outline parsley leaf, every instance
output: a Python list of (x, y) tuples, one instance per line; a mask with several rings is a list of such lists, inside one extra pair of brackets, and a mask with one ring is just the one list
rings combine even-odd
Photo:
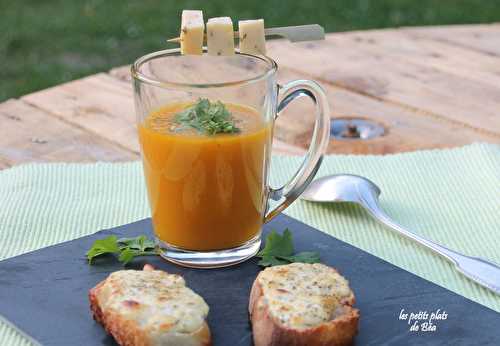
[(256, 256), (262, 258), (257, 264), (264, 267), (278, 265), (282, 265), (296, 262), (307, 263), (316, 263), (320, 262), (320, 257), (318, 252), (301, 252), (294, 255), (294, 250), (292, 234), (287, 228), (282, 235), (278, 234), (275, 230), (271, 231), (267, 236), (265, 246)]
[[(125, 265), (138, 256), (158, 255), (155, 242), (144, 235), (136, 237), (118, 239), (114, 234), (105, 238), (96, 240), (86, 254), (89, 264), (92, 264), (93, 258), (106, 254), (113, 254)], [(293, 262), (312, 263), (316, 263), (320, 261), (319, 253), (307, 251), (294, 254), (294, 250), (292, 234), (288, 228), (281, 235), (274, 230), (267, 235), (265, 246), (256, 256), (261, 258), (257, 264), (264, 267), (288, 264)]]
[(267, 267), (268, 266), (282, 265), (290, 263), (289, 261), (281, 259), (278, 258), (273, 256), (266, 255), (261, 258), (261, 259), (258, 263), (259, 266)]
[(155, 242), (142, 235), (134, 238), (122, 238), (118, 239), (118, 244), (119, 242), (121, 247), (135, 249), (140, 251), (144, 251), (148, 248), (154, 248), (155, 246)]
[(269, 234), (266, 239), (265, 247), (257, 254), (258, 257), (271, 256), (291, 256), (294, 251), (292, 235), (289, 229), (285, 229), (282, 235), (278, 234), (274, 229)]
[(279, 259), (285, 260), (291, 262), (312, 263), (316, 263), (320, 262), (320, 258), (319, 253), (315, 252), (311, 252), (307, 251), (308, 252), (301, 252), (292, 256), (278, 256)]
[(136, 250), (133, 250), (129, 248), (124, 248), (119, 255), (118, 260), (124, 264), (126, 264), (133, 260), (136, 256)]
[(96, 257), (105, 254), (115, 253), (119, 252), (118, 242), (117, 241), (117, 236), (112, 235), (102, 239), (96, 240), (92, 246), (86, 253), (87, 258), (90, 264), (92, 264), (92, 260)]
[(134, 258), (138, 256), (157, 255), (157, 251), (155, 249), (155, 242), (143, 235), (131, 238), (122, 238), (118, 239), (114, 234), (103, 239), (96, 240), (92, 246), (87, 252), (86, 255), (90, 265), (95, 257), (105, 254), (113, 254), (118, 256), (118, 260), (124, 264), (129, 263)]
[(224, 104), (220, 101), (211, 102), (207, 99), (200, 98), (195, 104), (176, 114), (174, 119), (181, 127), (176, 130), (180, 130), (188, 128), (192, 128), (204, 134), (213, 135), (220, 133), (236, 133), (240, 131), (238, 127), (236, 127), (235, 122), (231, 114), (227, 109)]

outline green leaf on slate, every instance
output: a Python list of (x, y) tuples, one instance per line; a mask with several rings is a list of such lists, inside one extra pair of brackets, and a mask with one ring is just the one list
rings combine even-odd
[(261, 258), (261, 259), (258, 263), (258, 265), (265, 267), (269, 266), (282, 265), (290, 263), (289, 261), (285, 260), (272, 256), (265, 256)]
[(287, 264), (295, 262), (308, 263), (316, 263), (320, 262), (320, 257), (318, 252), (301, 252), (297, 254), (293, 254), (294, 250), (292, 234), (289, 229), (286, 229), (281, 236), (274, 230), (271, 231), (266, 238), (266, 242), (264, 247), (256, 256), (262, 258), (257, 264), (264, 267)]
[(289, 229), (285, 229), (282, 235), (279, 234), (274, 230), (271, 231), (266, 238), (265, 246), (257, 255), (258, 257), (271, 256), (291, 256), (294, 251), (292, 235)]
[(122, 248), (128, 248), (135, 249), (140, 251), (144, 251), (149, 248), (153, 248), (155, 247), (155, 243), (144, 235), (142, 235), (137, 237), (131, 238), (122, 238), (118, 239), (118, 242)]
[(91, 248), (87, 251), (86, 256), (90, 264), (92, 261), (95, 257), (105, 254), (116, 253), (120, 251), (117, 240), (117, 236), (112, 235), (103, 239), (99, 239), (95, 241)]
[(118, 260), (124, 264), (126, 264), (133, 260), (137, 255), (137, 251), (129, 248), (126, 248), (122, 250), (118, 258)]
[(318, 263), (320, 262), (320, 258), (319, 254), (320, 253), (307, 251), (308, 252), (301, 252), (297, 254), (290, 256), (277, 256), (281, 259), (291, 262), (312, 263)]
[(133, 260), (136, 256), (156, 255), (158, 254), (155, 248), (155, 242), (149, 239), (145, 235), (129, 238), (122, 238), (118, 239), (113, 235), (105, 238), (96, 240), (90, 249), (86, 252), (87, 259), (91, 265), (94, 258), (103, 254), (113, 254), (118, 255), (118, 260), (123, 263), (126, 264)]

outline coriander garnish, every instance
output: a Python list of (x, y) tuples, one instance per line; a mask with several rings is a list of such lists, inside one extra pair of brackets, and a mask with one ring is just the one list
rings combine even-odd
[(180, 112), (175, 115), (174, 121), (186, 128), (192, 128), (204, 134), (212, 135), (220, 133), (236, 133), (240, 131), (238, 127), (236, 127), (235, 122), (231, 114), (227, 109), (224, 104), (220, 101), (211, 102), (207, 99), (200, 98), (195, 104)]

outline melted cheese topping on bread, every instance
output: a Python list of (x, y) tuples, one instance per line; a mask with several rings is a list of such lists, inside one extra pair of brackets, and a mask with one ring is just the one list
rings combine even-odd
[[(297, 329), (310, 328), (331, 320), (341, 313), (343, 307), (339, 302), (344, 298), (349, 298), (352, 294), (347, 280), (330, 267), (319, 263), (315, 264), (294, 263), (287, 265), (270, 267), (261, 272), (258, 277), (258, 281), (263, 291), (263, 298), (258, 303), (267, 306), (272, 317), (278, 322), (285, 326)], [(258, 306), (263, 309), (266, 306)]]
[(98, 298), (101, 309), (105, 312), (109, 309), (115, 310), (125, 319), (134, 320), (151, 338), (159, 343), (167, 337), (171, 340), (173, 336), (178, 337), (195, 332), (202, 327), (209, 311), (208, 306), (201, 297), (186, 286), (184, 279), (180, 276), (157, 270), (144, 271), (128, 270), (122, 270), (113, 273), (106, 279), (104, 285), (99, 289)]

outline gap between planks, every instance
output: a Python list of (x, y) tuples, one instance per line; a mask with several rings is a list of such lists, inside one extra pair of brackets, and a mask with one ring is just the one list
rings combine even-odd
[[(109, 75), (105, 73), (100, 73), (72, 81), (60, 85), (23, 96), (19, 100), (39, 110), (44, 112), (61, 121), (82, 131), (84, 131), (105, 141), (117, 146), (121, 149), (138, 156), (140, 150), (137, 150), (120, 142), (103, 135), (92, 128), (76, 121), (70, 116), (68, 116), (69, 110), (74, 111), (78, 106), (77, 102), (74, 107), (70, 106), (65, 109), (59, 111), (50, 107), (41, 101), (45, 96), (56, 94), (64, 94), (64, 90), (78, 83), (82, 83), (85, 85), (85, 81), (101, 81), (102, 78), (107, 78), (111, 79)], [(116, 93), (120, 93), (120, 88), (116, 88), (117, 85), (113, 85), (113, 88), (105, 87), (105, 83), (100, 83), (99, 87), (113, 94)], [(66, 96), (66, 98), (71, 101), (75, 101), (79, 97), (69, 92)], [(102, 116), (107, 111), (95, 108), (95, 110), (101, 114), (98, 115)], [(128, 97), (126, 88), (123, 88), (122, 96)], [(94, 109), (91, 103), (89, 109)]]
[(84, 162), (107, 161), (128, 161), (137, 159), (137, 155), (131, 153), (106, 140), (87, 131), (83, 131), (72, 125), (62, 121), (48, 113), (19, 100), (12, 99), (0, 104), (0, 116), (7, 135), (0, 138), (0, 165), (4, 168), (14, 165), (33, 162)]
[[(379, 41), (372, 48), (360, 47), (368, 53), (383, 54), (404, 63), (419, 66), (431, 67), (439, 71), (438, 77), (446, 78), (447, 74), (467, 80), (471, 79), (470, 88), (481, 89), (481, 83), (487, 83), (494, 88), (500, 85), (500, 59), (473, 47), (456, 44), (456, 40), (463, 42), (465, 37), (475, 42), (477, 37), (487, 36), (491, 41), (492, 33), (498, 33), (500, 44), (500, 24), (489, 24), (485, 25), (468, 25), (437, 27), (408, 27), (393, 29), (371, 30), (329, 34), (327, 38), (333, 44), (338, 40), (357, 38), (368, 42), (376, 37)], [(309, 76), (324, 83), (403, 108), (420, 116), (424, 116), (458, 126), (471, 129), (485, 135), (498, 139), (500, 135), (500, 131), (493, 131), (486, 126), (478, 127), (483, 124), (469, 120), (461, 121), (464, 116), (453, 118), (447, 113), (453, 113), (453, 109), (448, 109), (448, 112), (443, 113), (434, 109), (423, 108), (398, 100), (377, 95), (354, 87), (341, 81), (334, 81), (323, 77), (310, 71), (305, 71), (297, 66), (300, 60), (295, 64), (290, 64), (284, 59), (283, 65), (298, 73)], [(448, 60), (440, 61), (439, 59), (423, 60), (418, 54), (419, 45), (411, 45), (416, 42), (423, 44), (431, 52), (425, 52), (425, 58), (439, 54), (440, 49), (448, 53), (443, 55), (454, 59), (451, 64)], [(488, 99), (491, 104), (484, 111), (484, 117), (495, 124), (496, 120), (492, 112), (496, 112), (496, 105), (500, 100), (496, 102)], [(469, 117), (476, 117), (480, 110), (476, 112), (470, 107), (470, 103), (475, 101), (469, 100)], [(272, 41), (271, 45), (287, 46), (287, 44), (282, 41)], [(459, 54), (467, 54), (467, 59), (455, 57)], [(442, 44), (435, 47), (428, 48), (433, 42)], [(482, 64), (475, 62), (469, 63), (469, 60), (481, 60)], [(403, 48), (398, 47), (399, 42), (403, 42)], [(485, 71), (479, 71), (485, 66), (489, 69)], [(448, 37), (450, 40), (442, 40), (443, 36)], [(457, 98), (458, 103), (464, 101)], [(493, 89), (486, 88), (491, 93)], [(319, 49), (318, 54), (323, 53)], [(331, 61), (335, 61), (334, 55)], [(433, 48), (439, 52), (432, 51)]]
[[(133, 104), (133, 94), (130, 83), (125, 83), (117, 78), (108, 74), (100, 73), (24, 96), (21, 100), (34, 107), (50, 114), (58, 119), (75, 127), (91, 133), (99, 138), (103, 138), (125, 150), (137, 155), (139, 151), (135, 122), (135, 112)], [(295, 155), (301, 155), (306, 151), (302, 148), (276, 140), (273, 144), (273, 150), (282, 154)]]
[[(500, 23), (491, 23), (489, 24), (459, 25), (413, 27), (401, 28), (402, 31), (407, 31), (418, 37), (425, 37), (440, 42), (475, 51), (480, 52), (489, 56), (493, 56), (500, 57)], [(451, 31), (455, 35), (449, 35)]]
[(328, 80), (292, 67), (286, 67), (290, 70), (296, 73), (300, 73), (306, 77), (331, 86), (335, 88), (343, 89), (343, 90), (358, 94), (361, 96), (365, 97), (394, 106), (399, 107), (418, 116), (422, 115), (444, 123), (470, 129), (478, 133), (486, 135), (495, 138), (500, 139), (500, 133), (493, 132), (472, 126), (431, 111), (415, 107), (404, 103), (381, 97), (356, 89), (344, 84)]
[[(359, 116), (370, 119), (384, 125), (387, 131), (384, 136), (368, 140), (346, 141), (332, 140), (327, 153), (348, 154), (383, 154), (437, 148), (444, 148), (465, 145), (479, 140), (491, 142), (493, 138), (464, 127), (460, 124), (456, 125), (445, 120), (437, 119), (430, 121), (422, 118), (416, 113), (394, 105), (325, 83), (323, 86), (330, 101), (334, 106), (331, 112), (331, 118)], [(275, 136), (285, 142), (291, 142), (306, 147), (309, 143), (314, 121), (314, 117), (308, 117), (303, 114), (312, 113), (311, 103), (306, 99), (299, 99), (292, 104), (277, 121)], [(281, 82), (305, 78), (306, 73), (294, 71), (285, 67), (279, 70), (277, 79)], [(112, 69), (109, 73), (125, 83), (129, 83), (131, 79), (128, 66)]]
[(24, 99), (19, 99), (19, 102), (22, 102), (42, 112), (74, 128), (87, 133), (88, 134), (96, 137), (103, 141), (116, 146), (125, 151), (131, 154), (138, 155), (140, 151), (133, 150), (125, 146), (118, 142), (112, 140), (99, 134), (99, 133), (91, 130), (81, 125), (71, 121), (68, 121), (64, 116), (60, 116), (56, 113), (51, 111), (48, 109), (41, 107), (35, 103), (29, 101)]
[[(344, 40), (349, 45), (349, 40), (361, 43), (364, 48), (369, 48), (372, 53), (389, 56), (418, 65), (435, 68), (441, 71), (481, 83), (488, 83), (495, 87), (500, 86), (500, 57), (488, 54), (470, 47), (464, 47), (445, 40), (438, 40), (424, 30), (407, 28), (400, 30), (376, 30), (364, 32), (352, 32), (336, 36), (336, 41)], [(449, 36), (455, 37), (454, 29), (449, 29)], [(500, 25), (497, 31), (500, 37)]]
[[(306, 74), (325, 83), (408, 109), (416, 113), (448, 121), (500, 139), (500, 132), (493, 131), (477, 119), (470, 119), (483, 109), (478, 108), (474, 102), (480, 102), (472, 97), (463, 99), (447, 90), (446, 83), (450, 80), (457, 80), (471, 90), (476, 92), (475, 96), (484, 98), (487, 106), (484, 110), (482, 117), (493, 122), (494, 127), (500, 126), (494, 116), (500, 90), (489, 84), (484, 87), (484, 93), (479, 92), (483, 86), (477, 81), (468, 81), (462, 76), (456, 76), (447, 71), (427, 68), (425, 77), (433, 79), (429, 84), (425, 84), (425, 80), (413, 79), (404, 76), (403, 72), (407, 66), (409, 70), (418, 70), (424, 67), (395, 54), (388, 49), (382, 52), (375, 52), (356, 42), (356, 36), (367, 37), (369, 42), (371, 36), (395, 32), (388, 30), (384, 32), (379, 30), (355, 33), (328, 34), (326, 42), (320, 42), (292, 45), (285, 42), (272, 42), (270, 50), (276, 57), (279, 63), (298, 72)], [(389, 74), (374, 70), (375, 66), (379, 63), (379, 58)], [(379, 82), (386, 82), (387, 92), (380, 92), (377, 86)], [(306, 72), (297, 65), (311, 66)], [(465, 110), (454, 103), (465, 102)], [(419, 98), (412, 95), (412, 91), (420, 92)], [(428, 103), (423, 107), (419, 106), (428, 101), (433, 106), (429, 109)], [(325, 65), (326, 61), (333, 61), (333, 63)], [(362, 73), (363, 69), (367, 69), (367, 73)], [(444, 92), (444, 98), (439, 97)], [(424, 96), (431, 98), (430, 102)], [(392, 70), (397, 65), (396, 69)]]
[[(342, 84), (334, 82), (316, 75), (312, 72), (308, 72), (289, 66), (289, 70), (303, 76), (306, 75), (311, 76), (315, 79), (320, 80), (331, 87), (351, 92), (366, 98), (378, 101), (388, 105), (388, 107), (398, 107), (416, 116), (423, 115), (435, 121), (439, 121), (445, 124), (466, 128), (481, 134), (487, 135), (491, 137), (500, 138), (499, 134), (489, 132), (447, 117), (438, 113), (418, 108), (408, 104), (377, 96)], [(67, 115), (64, 111), (64, 107), (58, 110), (52, 110), (50, 103), (45, 103), (43, 107), (38, 104), (43, 101), (39, 98), (33, 102), (31, 101), (32, 95), (28, 95), (23, 97), (21, 102), (25, 102), (30, 105), (49, 114), (49, 115), (58, 119), (72, 126), (108, 142), (137, 155), (138, 150), (131, 148), (128, 142), (118, 141), (112, 138), (104, 137), (107, 131), (102, 132), (102, 129), (96, 128), (89, 128), (82, 119), (72, 119), (68, 120)], [(125, 85), (124, 81), (117, 77), (113, 70), (108, 74), (99, 74), (68, 83), (68, 84), (86, 80), (103, 79), (107, 78), (108, 82), (112, 79), (114, 83), (108, 83), (104, 85), (99, 84), (99, 88), (103, 88), (104, 92), (111, 93), (117, 93), (126, 98), (132, 97), (130, 89), (130, 85)], [(276, 141), (275, 145), (290, 154), (302, 154), (305, 150), (297, 146), (291, 145), (281, 141)], [(34, 94), (42, 95), (45, 93), (50, 94), (51, 88)], [(67, 95), (73, 97), (79, 97), (77, 93), (73, 90), (73, 95)], [(65, 84), (55, 87), (56, 88), (63, 88), (58, 91), (63, 91)], [(95, 98), (89, 104), (99, 104)], [(366, 32), (358, 32), (360, 34), (370, 35), (370, 31)], [(134, 123), (136, 122), (128, 118), (127, 123)], [(0, 161), (0, 165), (10, 165), (7, 163)], [(73, 110), (69, 105), (67, 111)], [(404, 146), (406, 142), (401, 142), (399, 144)], [(353, 33), (347, 33), (343, 35), (353, 35)], [(56, 96), (53, 101), (58, 101)], [(120, 83), (122, 87), (117, 88)], [(368, 140), (366, 145), (370, 146)], [(377, 32), (373, 30), (372, 34)], [(337, 36), (342, 34), (333, 34)], [(385, 152), (376, 152), (380, 154)], [(84, 100), (81, 104), (85, 104)], [(374, 145), (374, 141), (370, 145)], [(96, 122), (95, 126), (99, 125)]]

